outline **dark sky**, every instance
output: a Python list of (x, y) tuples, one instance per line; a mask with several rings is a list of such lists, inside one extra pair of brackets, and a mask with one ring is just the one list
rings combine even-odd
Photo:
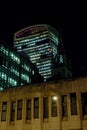
[(82, 2), (68, 2), (68, 1), (64, 3), (64, 2), (59, 3), (58, 1), (55, 3), (52, 2), (48, 4), (48, 3), (41, 1), (43, 2), (34, 3), (33, 5), (33, 2), (29, 4), (30, 3), (21, 5), (16, 6), (13, 10), (13, 5), (10, 10), (8, 6), (5, 11), (6, 12), (0, 11), (0, 38), (4, 41), (10, 46), (14, 45), (13, 44), (13, 37), (14, 33), (22, 28), (35, 24), (47, 24), (51, 25), (56, 28), (56, 29), (61, 31), (61, 35), (64, 46), (68, 54), (71, 58), (72, 62), (72, 66), (76, 75), (80, 75), (85, 72), (87, 73), (87, 19), (86, 21), (87, 14), (86, 3)]

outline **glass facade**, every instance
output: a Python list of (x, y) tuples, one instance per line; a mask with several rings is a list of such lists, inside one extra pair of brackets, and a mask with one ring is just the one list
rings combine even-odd
[[(31, 62), (35, 64), (39, 71), (39, 75), (40, 74), (44, 77), (44, 81), (45, 81), (49, 78), (53, 76), (54, 65), (56, 58), (56, 57), (58, 53), (58, 47), (59, 41), (57, 31), (52, 27), (48, 25), (44, 25), (40, 24), (41, 25), (36, 25), (28, 27), (19, 31), (14, 34), (14, 46), (17, 50), (19, 52), (25, 52), (29, 57)], [(61, 62), (63, 62), (63, 57), (61, 54), (60, 61)]]
[(5, 44), (2, 44), (1, 42), (0, 47), (0, 90), (1, 92), (4, 88), (5, 89), (16, 86), (21, 86), (27, 84), (31, 84), (32, 82), (33, 77), (35, 77), (35, 73), (36, 73), (33, 67), (29, 61), (22, 58), (21, 55), (20, 55), (14, 50), (10, 48)]

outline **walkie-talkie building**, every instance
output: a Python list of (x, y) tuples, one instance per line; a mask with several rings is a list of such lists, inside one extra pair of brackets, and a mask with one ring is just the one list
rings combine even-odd
[(35, 25), (22, 29), (14, 34), (14, 46), (17, 50), (18, 52), (22, 52), (24, 51), (30, 58), (31, 62), (35, 64), (38, 69), (40, 74), (44, 77), (44, 81), (45, 81), (49, 78), (51, 78), (54, 74), (54, 66), (57, 56), (59, 60), (59, 63), (63, 63), (63, 55), (58, 54), (58, 48), (59, 42), (58, 33), (52, 26), (44, 24), (38, 24), (40, 25)]

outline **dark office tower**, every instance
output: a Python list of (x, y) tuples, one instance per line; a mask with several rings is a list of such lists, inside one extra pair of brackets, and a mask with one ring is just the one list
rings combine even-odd
[(59, 58), (59, 64), (62, 63), (63, 63), (63, 55), (61, 54), (58, 55), (58, 47), (60, 43), (58, 35), (58, 31), (57, 33), (56, 29), (49, 25), (43, 24), (39, 24), (41, 25), (34, 25), (20, 30), (14, 34), (14, 46), (17, 50), (18, 52), (22, 52), (24, 51), (30, 58), (31, 62), (35, 64), (38, 69), (40, 74), (44, 77), (44, 81), (48, 81), (46, 80), (50, 78), (54, 75), (54, 65), (56, 61), (57, 58)]

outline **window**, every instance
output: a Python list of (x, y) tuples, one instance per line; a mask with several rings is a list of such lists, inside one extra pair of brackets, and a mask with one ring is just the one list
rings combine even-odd
[(49, 113), (48, 104), (48, 97), (44, 97), (43, 100), (43, 116), (44, 118), (48, 118)]
[(59, 63), (63, 63), (63, 55), (60, 55)]
[(22, 49), (28, 48), (27, 47), (27, 45), (22, 45)]
[(26, 113), (26, 119), (29, 120), (31, 119), (31, 99), (30, 99), (28, 100), (27, 100)]
[(67, 117), (67, 95), (62, 95), (62, 115), (63, 117)]
[(22, 100), (18, 100), (17, 109), (17, 120), (21, 120), (22, 118)]
[(39, 118), (39, 98), (34, 98), (34, 118)]
[(1, 119), (2, 121), (6, 121), (6, 116), (7, 106), (7, 102), (3, 102), (2, 105), (2, 114)]
[(57, 97), (56, 96), (52, 96), (52, 100), (50, 101), (52, 101), (51, 106), (51, 115), (52, 117), (56, 117), (57, 115)]
[(76, 93), (71, 93), (70, 96), (71, 109), (71, 115), (77, 115), (77, 108), (76, 97)]
[(87, 115), (87, 92), (83, 93), (81, 93), (81, 99), (82, 109), (82, 113), (83, 117), (85, 115)]
[(13, 121), (15, 120), (15, 102), (13, 102), (15, 101), (11, 102), (11, 116), (10, 120)]

